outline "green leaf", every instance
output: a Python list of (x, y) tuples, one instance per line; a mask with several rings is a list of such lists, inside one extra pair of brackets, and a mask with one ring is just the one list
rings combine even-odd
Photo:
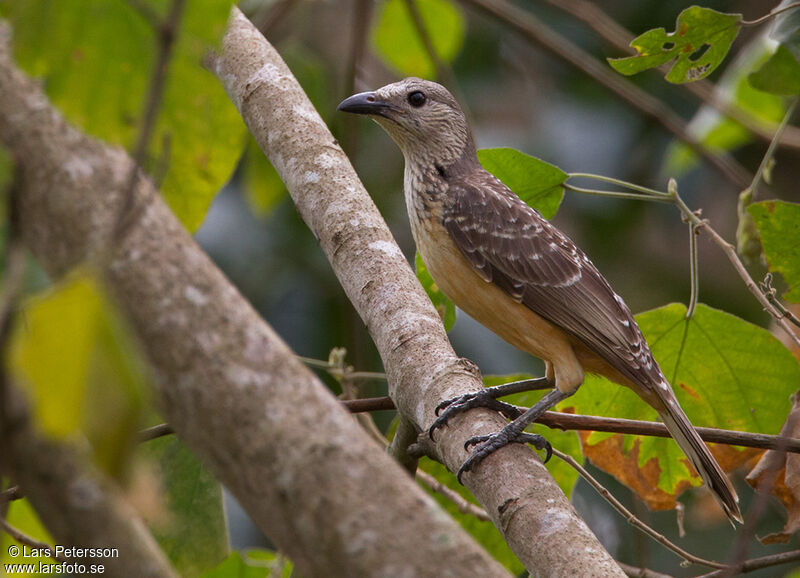
[(448, 333), (456, 321), (456, 308), (452, 301), (444, 294), (433, 279), (423, 261), (420, 254), (418, 252), (415, 258), (417, 278), (425, 290), (443, 321), (444, 327)]
[(800, 94), (800, 63), (785, 45), (779, 45), (776, 51), (759, 70), (750, 74), (747, 78), (753, 87), (761, 91), (786, 96)]
[[(691, 320), (685, 320), (686, 308), (681, 304), (671, 304), (635, 317), (690, 421), (695, 425), (773, 434), (779, 431), (791, 408), (790, 398), (800, 382), (800, 364), (785, 347), (768, 331), (727, 313), (699, 304)], [(576, 395), (561, 405), (574, 407), (577, 413), (635, 419), (656, 420), (656, 412), (629, 389), (597, 377), (589, 377)], [(638, 446), (638, 464), (641, 468), (654, 459), (658, 488), (671, 495), (689, 483), (699, 483), (696, 478), (692, 481), (686, 459), (672, 439), (626, 436), (625, 452)], [(593, 433), (586, 439), (589, 446), (598, 443), (614, 434)]]
[(525, 202), (540, 212), (545, 218), (550, 219), (555, 215), (563, 197), (564, 191), (562, 186), (568, 175), (559, 168), (544, 161), (511, 148), (494, 148), (478, 150), (478, 158), (483, 167), (497, 177)]
[[(511, 550), (501, 534), (492, 522), (482, 520), (468, 513), (462, 513), (454, 502), (438, 493), (430, 491), (424, 484), (422, 486), (477, 542), (499, 562), (505, 566), (514, 574), (520, 574), (525, 569)], [(456, 477), (447, 470), (443, 465), (424, 456), (419, 462), (420, 469), (435, 477), (437, 481), (460, 495), (464, 500), (477, 505), (476, 500), (466, 488), (457, 482)]]
[[(373, 30), (372, 39), (377, 52), (388, 65), (404, 76), (417, 76), (425, 78), (434, 78), (436, 70), (415, 25), (407, 4), (407, 0), (387, 0), (380, 9), (376, 26)], [(449, 0), (414, 0), (427, 34), (439, 59), (447, 63), (452, 62), (462, 46), (465, 34), (464, 19), (459, 9)]]
[[(14, 27), (14, 46), (16, 59), (28, 72), (43, 79), (48, 96), (69, 120), (88, 132), (112, 143), (132, 148), (140, 130), (139, 121), (155, 58), (157, 39), (148, 22), (129, 3), (116, 0), (59, 0), (57, 8), (51, 0), (32, 0), (9, 3), (1, 11), (10, 18)], [(242, 151), (244, 127), (236, 110), (217, 81), (200, 65), (203, 54), (221, 37), (231, 4), (231, 0), (189, 0), (178, 33), (146, 165), (147, 170), (163, 180), (162, 191), (171, 208), (190, 230), (195, 230), (201, 222), (213, 197), (230, 176)], [(161, 1), (146, 4), (164, 12)]]
[(277, 172), (261, 150), (255, 140), (251, 137), (246, 149), (243, 167), (243, 185), (246, 199), (253, 213), (261, 217), (269, 216), (276, 205), (287, 196), (286, 187)]
[[(570, 455), (580, 464), (583, 460), (579, 437), (575, 431), (564, 431), (550, 428), (535, 423), (526, 430), (540, 434), (555, 448)], [(579, 476), (576, 470), (558, 458), (554, 457), (545, 464), (547, 468), (564, 493), (570, 497)], [(525, 392), (504, 397), (502, 401), (518, 406), (531, 407), (545, 394), (547, 390)], [(535, 377), (528, 374), (512, 374), (510, 375), (487, 375), (483, 377), (484, 385), (490, 387), (507, 383), (529, 379)]]
[(752, 216), (759, 230), (765, 257), (770, 271), (781, 273), (789, 287), (783, 298), (794, 303), (800, 302), (800, 205), (781, 201), (763, 201), (749, 206), (748, 211)]
[[(737, 66), (727, 68), (723, 77), (716, 87), (722, 98), (730, 99), (735, 106), (747, 112), (754, 120), (764, 125), (767, 130), (773, 130), (785, 114), (787, 104), (784, 98), (755, 89), (748, 80), (748, 74), (763, 64), (770, 56), (764, 43), (750, 43), (743, 53), (737, 56)], [(754, 137), (750, 130), (712, 108), (705, 106), (695, 116), (690, 125), (690, 132), (711, 150), (721, 152), (730, 152), (752, 141)], [(683, 142), (673, 141), (667, 154), (662, 173), (678, 177), (698, 164), (697, 154)]]
[(276, 552), (265, 550), (249, 550), (245, 553), (233, 552), (216, 568), (204, 574), (202, 578), (290, 578), (293, 570), (293, 563)]
[(135, 443), (135, 435), (141, 425), (147, 391), (147, 373), (136, 346), (123, 319), (118, 314), (91, 273), (86, 271), (77, 271), (55, 287), (25, 302), (11, 342), (10, 366), (15, 379), (28, 394), (39, 427), (47, 434), (57, 438), (71, 437), (79, 433), (87, 437), (92, 444), (96, 460), (108, 472), (118, 474), (123, 471)]
[(739, 31), (742, 18), (740, 14), (730, 14), (718, 12), (704, 7), (692, 6), (682, 11), (677, 20), (675, 32), (668, 33), (662, 28), (649, 30), (632, 41), (630, 46), (636, 49), (637, 55), (629, 57), (608, 59), (610, 65), (617, 71), (625, 75), (632, 75), (647, 69), (654, 68), (671, 61), (676, 60), (665, 79), (673, 83), (682, 83), (695, 81), (706, 77), (717, 68), (728, 52)]
[(167, 512), (163, 519), (152, 528), (153, 534), (179, 574), (184, 577), (200, 576), (205, 572), (215, 567), (228, 556), (229, 550), (221, 487), (188, 448), (173, 435), (152, 440), (142, 445), (141, 454), (155, 465), (161, 486), (165, 493)]

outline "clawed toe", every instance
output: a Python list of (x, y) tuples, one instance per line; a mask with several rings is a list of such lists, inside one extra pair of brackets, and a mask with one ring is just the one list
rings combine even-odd
[(516, 419), (522, 412), (516, 407), (512, 405), (498, 400), (489, 393), (489, 389), (480, 391), (443, 401), (438, 405), (435, 411), (437, 418), (430, 427), (429, 431), (429, 435), (433, 440), (433, 435), (436, 430), (445, 426), (452, 417), (467, 410), (479, 407), (483, 407), (497, 411), (501, 413), (508, 419)]
[(529, 443), (539, 450), (545, 450), (546, 454), (543, 462), (547, 463), (552, 456), (553, 451), (550, 443), (542, 435), (523, 432), (515, 434), (504, 429), (494, 434), (477, 436), (471, 438), (465, 442), (464, 447), (467, 452), (473, 446), (477, 446), (476, 450), (470, 456), (462, 465), (457, 472), (458, 483), (463, 483), (461, 479), (464, 473), (472, 470), (489, 455), (509, 443)]

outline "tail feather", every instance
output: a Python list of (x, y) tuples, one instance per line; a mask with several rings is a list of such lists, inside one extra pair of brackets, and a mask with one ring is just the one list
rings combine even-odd
[(738, 496), (729, 480), (678, 404), (677, 400), (674, 398), (663, 400), (665, 407), (657, 411), (672, 436), (688, 458), (725, 512), (731, 522), (744, 522), (738, 504)]

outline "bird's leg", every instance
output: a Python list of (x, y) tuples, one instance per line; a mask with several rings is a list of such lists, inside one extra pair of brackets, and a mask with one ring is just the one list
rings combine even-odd
[(536, 420), (545, 412), (558, 403), (572, 394), (564, 393), (556, 388), (549, 392), (537, 403), (498, 432), (488, 435), (474, 437), (467, 441), (464, 447), (468, 450), (470, 446), (477, 445), (475, 452), (463, 463), (456, 475), (460, 483), (464, 472), (470, 471), (486, 457), (498, 449), (510, 443), (529, 443), (538, 449), (546, 450), (545, 462), (549, 459), (552, 453), (552, 448), (545, 438), (538, 434), (531, 434), (524, 431), (526, 427)]
[(446, 400), (438, 405), (435, 412), (438, 417), (433, 423), (428, 431), (432, 440), (436, 430), (446, 425), (449, 419), (458, 414), (476, 407), (483, 407), (500, 412), (508, 419), (513, 420), (521, 416), (523, 412), (515, 406), (498, 400), (498, 398), (517, 393), (542, 389), (548, 389), (553, 387), (553, 381), (545, 377), (523, 380), (486, 388), (482, 390)]

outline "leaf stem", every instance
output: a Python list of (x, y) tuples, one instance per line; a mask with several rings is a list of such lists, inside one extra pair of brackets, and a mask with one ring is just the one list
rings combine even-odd
[(800, 2), (795, 2), (783, 7), (779, 7), (774, 9), (767, 14), (761, 17), (751, 21), (742, 20), (739, 25), (743, 27), (748, 26), (752, 26), (760, 24), (767, 20), (771, 19), (784, 12), (800, 7)]
[(776, 129), (776, 130), (765, 154), (756, 172), (749, 188), (751, 192), (751, 202), (754, 202), (757, 195), (757, 189), (766, 168), (769, 163), (773, 158), (779, 144), (782, 134), (793, 114), (800, 99), (794, 98), (787, 110), (781, 122)]
[(603, 182), (609, 183), (641, 193), (647, 196), (664, 197), (670, 198), (670, 194), (657, 190), (611, 177), (587, 173), (569, 173), (567, 178), (584, 178), (596, 180)]
[(673, 203), (671, 199), (663, 197), (657, 197), (647, 194), (633, 193), (614, 191), (608, 191), (579, 187), (565, 183), (561, 185), (566, 189), (575, 192), (591, 195), (630, 200), (640, 200)]

